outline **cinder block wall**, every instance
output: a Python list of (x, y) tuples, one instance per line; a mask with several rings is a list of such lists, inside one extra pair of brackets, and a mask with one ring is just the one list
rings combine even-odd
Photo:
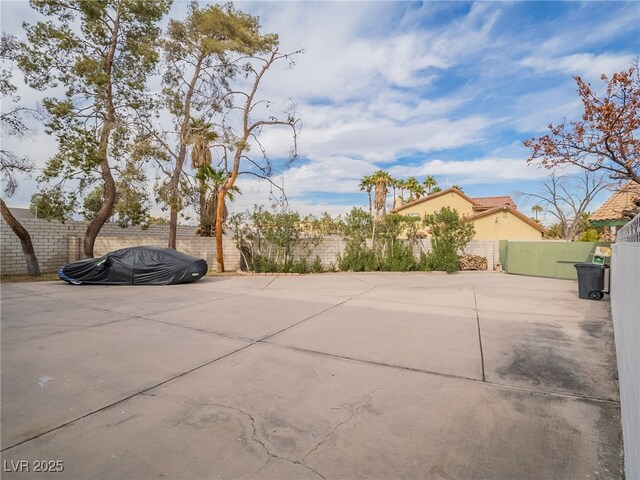
[[(83, 239), (88, 223), (83, 221), (70, 221), (64, 222), (35, 219), (21, 219), (22, 224), (30, 233), (42, 272), (55, 272), (64, 264), (82, 258)], [(120, 248), (139, 245), (166, 246), (168, 235), (168, 226), (153, 226), (146, 230), (136, 227), (122, 228), (116, 224), (105, 224), (96, 240), (94, 254), (98, 256)], [(294, 251), (296, 258), (306, 257), (311, 264), (318, 255), (323, 266), (327, 270), (337, 266), (339, 255), (344, 252), (345, 240), (339, 235), (328, 235), (316, 246), (308, 239), (304, 239)], [(26, 265), (19, 240), (3, 220), (0, 220), (0, 263), (2, 275), (26, 274)], [(177, 245), (178, 250), (207, 260), (210, 271), (217, 271), (215, 239), (196, 236), (196, 228), (189, 226), (178, 226)], [(493, 270), (498, 260), (499, 241), (490, 241), (474, 240), (465, 248), (464, 253), (483, 256), (487, 258), (489, 270)], [(232, 238), (225, 236), (223, 242), (226, 270), (239, 270), (241, 255)], [(430, 240), (422, 239), (413, 243), (414, 252), (417, 257), (421, 251), (429, 252), (431, 248)]]
[(342, 237), (335, 235), (329, 235), (324, 237), (318, 245), (314, 245), (309, 239), (303, 239), (299, 246), (294, 249), (294, 254), (296, 258), (306, 258), (310, 264), (315, 260), (316, 256), (320, 258), (323, 268), (327, 270), (337, 267), (337, 259), (339, 255), (343, 253), (345, 246), (345, 242)]
[[(303, 239), (300, 243), (294, 250), (294, 256), (299, 259), (306, 258), (309, 263), (313, 262), (318, 255), (324, 268), (329, 270), (333, 267), (337, 267), (338, 261), (338, 256), (344, 252), (345, 242), (341, 236), (337, 235), (330, 235), (323, 238), (321, 242), (315, 246), (307, 239)], [(472, 240), (464, 251), (458, 252), (473, 255), (478, 255), (487, 258), (488, 270), (495, 270), (496, 265), (499, 261), (499, 241), (495, 240)], [(414, 254), (418, 259), (421, 252), (427, 253), (431, 251), (431, 242), (427, 239), (419, 239), (411, 243)]]
[[(64, 264), (82, 258), (82, 244), (88, 222), (80, 221), (70, 221), (64, 222), (35, 219), (20, 219), (22, 224), (30, 234), (42, 273), (55, 272)], [(105, 224), (96, 240), (94, 254), (98, 256), (113, 250), (130, 246), (143, 245), (166, 246), (168, 237), (168, 226), (153, 226), (146, 230), (136, 227), (122, 228), (117, 224)], [(19, 239), (2, 219), (0, 223), (0, 266), (3, 275), (26, 274), (26, 264)], [(177, 237), (177, 248), (185, 253), (207, 259), (210, 271), (217, 271), (215, 238), (196, 237), (196, 228), (189, 226), (178, 226)], [(222, 241), (225, 258), (225, 269), (230, 270), (237, 270), (240, 264), (240, 254), (231, 238), (225, 236)]]
[[(499, 261), (499, 240), (472, 240), (459, 254), (476, 255), (486, 257), (488, 270), (495, 270), (496, 266)], [(415, 256), (418, 256), (423, 250), (426, 254), (431, 251), (431, 243), (429, 239), (420, 239), (415, 242), (413, 247)]]

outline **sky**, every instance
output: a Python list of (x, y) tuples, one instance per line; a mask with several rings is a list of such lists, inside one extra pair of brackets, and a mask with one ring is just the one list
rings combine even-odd
[[(368, 1), (346, 2), (240, 2), (235, 7), (259, 17), (263, 32), (279, 33), (281, 52), (304, 50), (292, 67), (284, 62), (269, 71), (261, 86), (261, 95), (277, 106), (294, 102), (303, 125), (298, 141), (298, 158), (287, 170), (281, 169), (272, 180), (285, 188), (290, 207), (304, 214), (345, 213), (354, 206), (367, 207), (367, 195), (357, 187), (362, 177), (382, 168), (398, 178), (434, 176), (442, 188), (459, 184), (469, 196), (513, 195), (521, 212), (532, 214), (519, 192), (535, 192), (550, 172), (527, 164), (528, 151), (521, 141), (544, 133), (548, 124), (579, 117), (582, 110), (573, 76), (580, 76), (599, 91), (603, 84), (599, 76), (627, 69), (640, 53), (640, 2), (394, 2)], [(20, 154), (27, 154), (41, 167), (56, 150), (56, 142), (40, 129), (23, 141), (3, 137), (3, 144)], [(243, 192), (229, 207), (231, 211), (242, 211), (256, 204), (269, 204), (273, 189), (267, 182), (241, 176), (238, 184)], [(1, 30), (22, 37), (21, 22), (36, 19), (27, 2), (0, 0)], [(291, 145), (291, 134), (285, 129), (273, 128), (262, 131), (261, 141), (276, 164), (286, 158)], [(9, 205), (26, 206), (37, 187), (35, 180), (24, 179)], [(33, 104), (45, 94), (19, 86), (23, 105)], [(168, 17), (184, 18), (189, 2), (175, 1)], [(21, 73), (15, 72), (16, 83), (20, 84)]]

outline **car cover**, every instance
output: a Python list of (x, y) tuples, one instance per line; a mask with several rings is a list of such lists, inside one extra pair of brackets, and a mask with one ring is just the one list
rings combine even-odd
[(120, 249), (102, 257), (87, 259), (65, 265), (59, 269), (58, 274), (61, 280), (74, 284), (129, 285), (164, 285), (186, 283), (197, 281), (208, 272), (208, 263), (203, 259), (199, 259), (171, 249), (159, 247), (145, 246), (139, 246)]

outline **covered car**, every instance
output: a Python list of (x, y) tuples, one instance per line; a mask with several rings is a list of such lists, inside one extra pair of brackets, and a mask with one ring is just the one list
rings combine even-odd
[(65, 265), (59, 269), (58, 274), (60, 279), (76, 285), (83, 284), (118, 285), (164, 285), (190, 283), (198, 280), (208, 272), (208, 266), (207, 261), (167, 248), (148, 246), (137, 246), (117, 250), (99, 258), (85, 259)]

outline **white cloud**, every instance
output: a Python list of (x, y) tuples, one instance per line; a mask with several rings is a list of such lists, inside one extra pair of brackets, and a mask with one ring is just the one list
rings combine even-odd
[[(625, 14), (629, 7), (617, 6), (610, 17), (586, 21), (590, 9), (599, 9), (591, 4), (571, 4), (563, 15), (541, 26), (524, 17), (522, 4), (478, 2), (472, 4), (372, 2), (239, 2), (235, 6), (260, 17), (264, 32), (278, 32), (283, 53), (305, 48), (292, 69), (284, 62), (269, 70), (260, 89), (260, 97), (273, 101), (272, 111), (280, 110), (293, 98), (304, 121), (298, 149), (302, 160), (283, 175), (291, 205), (305, 211), (343, 212), (344, 195), (358, 192), (359, 179), (384, 165), (396, 176), (440, 175), (447, 182), (473, 185), (532, 180), (547, 176), (547, 171), (525, 166), (526, 152), (517, 137), (544, 130), (548, 123), (574, 117), (580, 106), (571, 75), (581, 75), (597, 84), (601, 73), (619, 70), (629, 65), (631, 45), (611, 46), (606, 53), (593, 53), (594, 47), (636, 27), (637, 16)], [(292, 134), (286, 128), (265, 128), (260, 138), (270, 157), (280, 164), (289, 154)], [(243, 177), (239, 183), (244, 192), (231, 207), (233, 211), (252, 207), (254, 203), (269, 203), (270, 184)], [(25, 143), (12, 143), (17, 151), (36, 151), (39, 163), (55, 152), (55, 141), (36, 136), (36, 149)], [(4, 4), (3, 13), (12, 12), (20, 20), (30, 15), (30, 8)], [(174, 2), (171, 17), (184, 18), (188, 2)], [(29, 104), (43, 95), (21, 87), (21, 92)], [(435, 154), (439, 157), (416, 165), (406, 164)], [(551, 84), (549, 79), (566, 76), (566, 80)], [(250, 153), (261, 155), (256, 145)], [(323, 198), (317, 204), (307, 198)], [(524, 27), (516, 31), (511, 28), (512, 24)]]
[(548, 171), (532, 166), (528, 166), (524, 159), (518, 158), (481, 158), (479, 159), (457, 161), (436, 159), (426, 161), (421, 164), (413, 166), (398, 166), (390, 169), (391, 174), (399, 177), (432, 175), (447, 178), (452, 183), (457, 183), (463, 185), (488, 184), (519, 180), (530, 180), (548, 177)]
[(634, 57), (634, 54), (618, 53), (609, 52), (601, 54), (583, 53), (577, 53), (565, 56), (551, 57), (547, 57), (533, 56), (523, 59), (522, 64), (544, 72), (555, 71), (564, 72), (571, 76), (579, 76), (587, 81), (594, 82), (599, 79), (603, 73), (610, 74), (623, 70), (628, 69)]
[(550, 25), (552, 29), (548, 38), (537, 46), (536, 50), (550, 57), (565, 55), (578, 49), (590, 48), (594, 46), (599, 46), (612, 40), (625, 33), (637, 31), (638, 22), (640, 17), (636, 2), (610, 2), (595, 4), (595, 8), (600, 7), (607, 10), (607, 15), (595, 14), (588, 2), (584, 2), (578, 9), (558, 19)]

